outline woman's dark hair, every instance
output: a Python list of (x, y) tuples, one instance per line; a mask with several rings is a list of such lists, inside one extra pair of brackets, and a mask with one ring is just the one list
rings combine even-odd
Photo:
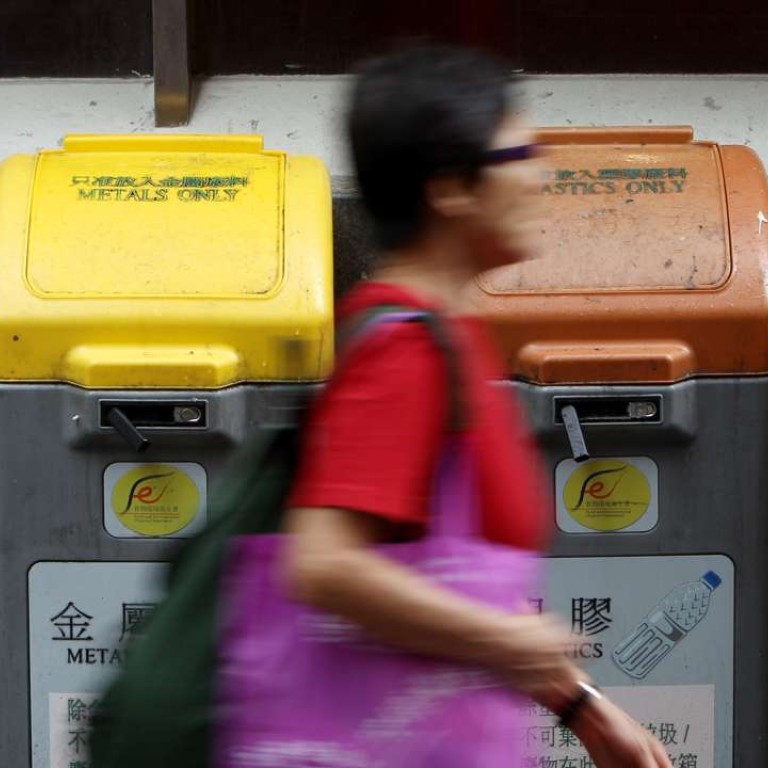
[(425, 212), (425, 185), (432, 178), (446, 173), (456, 174), (471, 181), (479, 172), (483, 155), (508, 109), (508, 77), (499, 62), (489, 55), (477, 51), (450, 47), (435, 46), (410, 49), (364, 63), (353, 90), (348, 125), (352, 154), (362, 198), (372, 217), (378, 245), (385, 250), (406, 246), (422, 234)]

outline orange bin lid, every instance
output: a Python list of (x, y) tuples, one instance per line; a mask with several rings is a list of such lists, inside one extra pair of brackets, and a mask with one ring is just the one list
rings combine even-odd
[(477, 310), (491, 320), (506, 353), (509, 375), (540, 383), (630, 383), (673, 382), (697, 375), (752, 375), (768, 373), (768, 222), (768, 181), (759, 158), (748, 148), (694, 140), (691, 127), (540, 129), (540, 140), (547, 148), (541, 189), (543, 210), (539, 258), (479, 276), (470, 296)]

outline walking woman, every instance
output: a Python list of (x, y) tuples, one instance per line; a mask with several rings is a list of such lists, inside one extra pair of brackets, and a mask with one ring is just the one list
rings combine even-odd
[[(381, 544), (416, 540), (429, 528), (430, 495), (449, 420), (450, 398), (445, 356), (423, 322), (384, 323), (349, 346), (330, 385), (313, 408), (303, 446), (303, 459), (291, 498), (283, 578), (293, 598), (353, 623), (380, 641), (403, 650), (485, 669), (559, 716), (583, 742), (597, 768), (668, 768), (672, 765), (659, 743), (597, 689), (589, 677), (565, 656), (567, 634), (551, 616), (501, 611), (467, 598), (390, 559), (376, 548)], [(459, 361), (462, 397), (483, 537), (496, 544), (539, 552), (546, 548), (550, 511), (536, 449), (508, 390), (492, 386), (505, 372), (480, 320), (466, 313), (464, 288), (478, 273), (527, 259), (535, 239), (535, 189), (540, 178), (533, 131), (513, 114), (508, 77), (494, 60), (481, 53), (435, 46), (405, 51), (366, 64), (354, 86), (347, 127), (362, 200), (370, 215), (380, 252), (376, 273), (350, 293), (340, 310), (342, 328), (376, 308), (391, 307), (438, 315)]]

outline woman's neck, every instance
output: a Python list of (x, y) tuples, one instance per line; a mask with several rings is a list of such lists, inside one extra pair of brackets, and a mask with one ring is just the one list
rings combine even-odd
[(424, 297), (437, 304), (449, 312), (460, 312), (463, 306), (462, 293), (474, 274), (459, 245), (447, 238), (438, 237), (433, 235), (421, 239), (417, 244), (386, 253), (374, 273), (373, 278), (379, 281), (395, 284)]

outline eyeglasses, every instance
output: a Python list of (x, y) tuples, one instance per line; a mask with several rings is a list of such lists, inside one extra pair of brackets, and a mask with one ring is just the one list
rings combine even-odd
[(485, 166), (490, 165), (494, 165), (531, 159), (539, 154), (540, 144), (532, 143), (512, 147), (508, 147), (485, 150), (481, 156), (481, 164)]

